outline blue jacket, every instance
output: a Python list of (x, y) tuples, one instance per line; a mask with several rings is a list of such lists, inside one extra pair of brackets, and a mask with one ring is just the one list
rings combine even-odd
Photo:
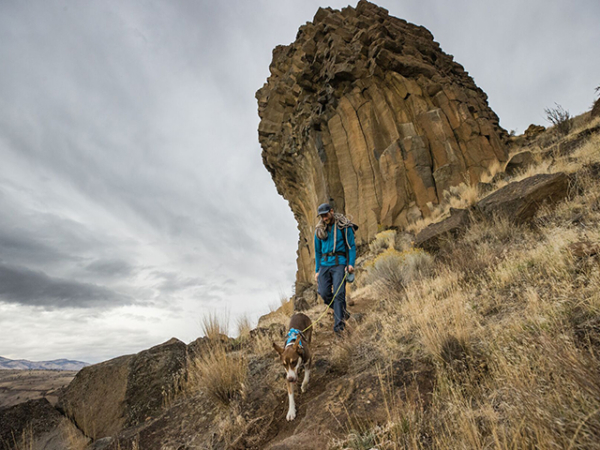
[[(326, 253), (340, 252), (338, 259), (338, 264), (343, 265), (349, 265), (354, 266), (356, 257), (356, 249), (354, 231), (352, 227), (348, 227), (341, 230), (335, 227), (337, 233), (335, 250), (333, 249), (334, 241), (334, 235), (331, 231), (332, 226), (328, 226), (328, 235), (326, 240), (322, 240), (317, 237), (315, 232), (315, 246), (316, 272), (318, 272), (321, 266), (331, 267), (336, 265), (336, 255), (325, 256)], [(349, 261), (346, 260), (346, 240), (349, 247), (348, 256)], [(342, 257), (341, 253), (345, 254)], [(346, 239), (343, 236), (346, 235)]]

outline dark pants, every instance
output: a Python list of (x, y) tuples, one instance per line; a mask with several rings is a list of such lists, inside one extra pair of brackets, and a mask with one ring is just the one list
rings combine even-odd
[(321, 266), (319, 270), (318, 285), (318, 293), (323, 299), (325, 304), (329, 305), (332, 300), (334, 293), (337, 293), (332, 305), (334, 312), (334, 331), (337, 332), (343, 331), (345, 327), (346, 306), (345, 293), (345, 279), (343, 284), (342, 282), (345, 274), (345, 265), (338, 265), (329, 267)]

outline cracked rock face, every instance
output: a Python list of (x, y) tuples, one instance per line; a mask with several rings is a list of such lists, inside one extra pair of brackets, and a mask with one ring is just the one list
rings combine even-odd
[(350, 215), (358, 226), (357, 241), (359, 245), (369, 242), (380, 229), (391, 227), (403, 228), (410, 222), (427, 216), (449, 187), (465, 182), (477, 182), (491, 165), (506, 161), (506, 132), (498, 126), (498, 118), (487, 104), (487, 97), (452, 56), (444, 54), (427, 29), (388, 15), (386, 10), (366, 1), (361, 0), (355, 8), (349, 7), (342, 10), (319, 9), (313, 20), (300, 28), (295, 42), (288, 46), (278, 46), (274, 51), (268, 81), (256, 94), (260, 114), (259, 136), (264, 164), (272, 175), (279, 193), (287, 199), (298, 223), (300, 233), (297, 282), (310, 281), (314, 272), (313, 238), (317, 205), (328, 200), (340, 212)]

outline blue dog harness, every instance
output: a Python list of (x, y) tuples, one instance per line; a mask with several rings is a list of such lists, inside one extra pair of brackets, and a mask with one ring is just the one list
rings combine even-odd
[(302, 349), (302, 338), (304, 338), (303, 332), (299, 330), (294, 328), (291, 328), (288, 333), (285, 345), (286, 348), (291, 345), (297, 340), (299, 340), (299, 345)]

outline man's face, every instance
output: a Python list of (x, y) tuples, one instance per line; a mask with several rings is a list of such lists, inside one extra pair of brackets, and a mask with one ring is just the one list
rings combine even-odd
[(320, 215), (324, 223), (327, 225), (331, 224), (333, 220), (333, 210), (330, 210), (328, 213)]

